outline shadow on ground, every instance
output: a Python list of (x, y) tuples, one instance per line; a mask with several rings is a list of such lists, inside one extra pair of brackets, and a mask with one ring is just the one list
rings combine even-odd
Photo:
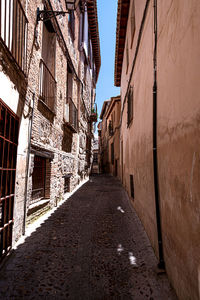
[(0, 272), (0, 299), (88, 299), (137, 299), (176, 299), (165, 275), (158, 276), (155, 272), (157, 262), (143, 228), (131, 207), (127, 197), (120, 183), (111, 176), (92, 176), (89, 182), (84, 185), (49, 217), (31, 236), (26, 239), (24, 244), (19, 246), (10, 257)]

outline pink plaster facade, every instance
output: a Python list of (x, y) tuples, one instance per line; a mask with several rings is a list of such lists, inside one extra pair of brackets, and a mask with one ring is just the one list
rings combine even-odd
[[(200, 203), (199, 199), (200, 191), (200, 114), (200, 92), (198, 83), (200, 76), (200, 62), (199, 58), (200, 50), (200, 4), (198, 0), (167, 1), (157, 0), (158, 25), (157, 64), (157, 135), (158, 171), (162, 236), (164, 257), (167, 273), (179, 299), (200, 299)], [(154, 185), (153, 152), (153, 93), (154, 75), (153, 64), (154, 42), (154, 15), (153, 0), (148, 1), (142, 0), (131, 0), (129, 4), (129, 11), (127, 22), (126, 37), (124, 43), (124, 52), (120, 78), (122, 109), (121, 108), (122, 119), (120, 133), (120, 173), (121, 179), (143, 224), (158, 257), (158, 249)], [(133, 120), (127, 127), (127, 97), (128, 83), (133, 89)], [(146, 3), (148, 6), (137, 55), (135, 60), (136, 49), (144, 11)], [(130, 174), (134, 179), (134, 200), (131, 196)], [(119, 0), (119, 6), (124, 2)]]

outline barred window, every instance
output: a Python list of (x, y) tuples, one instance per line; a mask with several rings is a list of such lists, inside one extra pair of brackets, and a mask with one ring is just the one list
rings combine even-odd
[(23, 72), (26, 72), (26, 55), (27, 33), (27, 27), (28, 21), (21, 3), (19, 0), (0, 0), (0, 37), (16, 62)]
[(130, 87), (128, 92), (127, 99), (127, 126), (129, 126), (133, 118), (133, 87)]

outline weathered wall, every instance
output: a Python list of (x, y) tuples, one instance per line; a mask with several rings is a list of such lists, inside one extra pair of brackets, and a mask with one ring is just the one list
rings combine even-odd
[[(199, 21), (200, 11), (200, 5), (198, 0), (185, 1), (158, 0), (158, 47), (157, 51), (158, 79), (158, 169), (164, 258), (168, 275), (180, 299), (199, 299), (200, 295), (200, 204), (199, 200), (200, 188), (200, 155), (199, 151), (200, 145), (199, 139), (200, 131), (199, 77), (200, 63), (199, 57), (200, 51)], [(155, 207), (154, 201), (152, 136), (153, 122), (152, 102), (153, 98), (153, 49), (154, 45), (153, 22), (153, 1), (150, 2), (135, 66), (131, 81), (134, 91), (134, 116), (131, 124), (127, 129), (127, 102), (122, 105), (123, 116), (121, 130), (121, 142), (123, 146), (121, 153), (121, 171), (123, 183), (130, 195), (129, 175), (134, 174), (135, 198), (133, 203), (142, 221), (153, 246), (157, 254), (157, 237)], [(126, 46), (124, 53), (121, 87), (122, 103), (127, 90), (127, 84), (130, 74), (140, 25), (144, 7), (146, 1), (135, 0), (135, 6), (136, 30), (132, 49), (129, 49), (129, 65), (127, 73)], [(129, 19), (126, 38), (130, 41), (130, 19)]]
[(10, 55), (1, 42), (0, 49), (0, 97), (6, 104), (19, 118), (19, 126), (18, 149), (17, 154), (16, 177), (14, 207), (14, 220), (13, 241), (17, 240), (22, 233), (22, 228), (24, 213), (24, 199), (25, 187), (26, 165), (26, 161), (27, 153), (26, 151), (28, 142), (29, 108), (29, 95), (26, 96), (27, 90), (27, 83), (25, 77), (21, 71), (20, 72)]
[(130, 14), (128, 23), (126, 41), (128, 40), (129, 50), (129, 65), (128, 72), (126, 72), (127, 65), (126, 56), (126, 47), (125, 47), (122, 71), (121, 89), (122, 101), (122, 110), (123, 114), (121, 128), (121, 137), (120, 144), (123, 143), (123, 149), (121, 155), (123, 151), (123, 163), (121, 158), (121, 177), (123, 175), (123, 183), (130, 196), (130, 175), (134, 175), (134, 185), (135, 195), (133, 204), (143, 224), (155, 250), (157, 253), (157, 234), (155, 210), (154, 190), (153, 183), (153, 165), (152, 142), (152, 102), (153, 98), (152, 94), (153, 84), (153, 29), (152, 25), (153, 19), (153, 7), (150, 5), (147, 16), (136, 62), (131, 80), (131, 85), (133, 88), (133, 120), (127, 128), (127, 102), (125, 98), (127, 87), (127, 83), (130, 77), (138, 36), (144, 9), (146, 1), (134, 1), (135, 5), (135, 27), (136, 29), (132, 49), (130, 45), (131, 38), (130, 21)]
[(200, 281), (199, 277), (200, 261), (200, 203), (199, 199), (200, 191), (200, 103), (199, 77), (200, 79), (200, 37), (199, 33), (200, 23), (199, 19), (200, 15), (200, 4), (198, 0), (185, 1), (164, 1), (158, 0), (158, 114), (158, 154), (160, 189), (163, 236), (164, 253), (168, 273), (180, 299), (200, 299)]

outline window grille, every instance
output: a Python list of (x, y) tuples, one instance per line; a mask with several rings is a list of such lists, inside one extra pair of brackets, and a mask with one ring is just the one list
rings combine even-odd
[(36, 156), (34, 158), (34, 165), (32, 177), (32, 199), (31, 203), (37, 202), (39, 198), (40, 199), (43, 199), (45, 196), (45, 185), (46, 167), (46, 159), (42, 157)]
[(16, 163), (17, 155), (18, 133), (19, 121), (18, 117), (8, 109), (6, 105), (0, 100), (0, 259), (6, 255), (11, 248), (12, 244), (12, 229), (14, 220), (13, 219), (13, 211), (14, 205), (15, 187)]
[(133, 87), (130, 87), (128, 92), (127, 101), (127, 126), (129, 126), (133, 118)]
[(19, 0), (0, 0), (0, 37), (6, 47), (20, 68), (25, 74), (26, 71), (26, 59), (27, 37), (27, 33), (28, 21), (21, 3)]
[(78, 128), (78, 111), (76, 107), (71, 98), (69, 98), (66, 100), (65, 109), (65, 116), (64, 114), (65, 123), (73, 130), (71, 131), (77, 132)]
[(55, 112), (55, 108), (56, 90), (56, 82), (54, 77), (45, 63), (41, 58), (40, 65), (40, 98), (52, 112)]

